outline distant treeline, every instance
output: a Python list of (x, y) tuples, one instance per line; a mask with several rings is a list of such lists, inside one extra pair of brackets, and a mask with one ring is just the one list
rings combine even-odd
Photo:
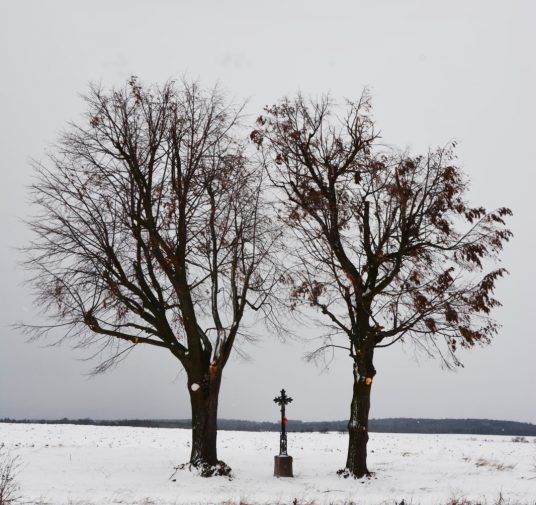
[[(528, 436), (536, 436), (536, 425), (522, 422), (478, 419), (424, 419), (402, 418), (370, 419), (369, 428), (371, 432), (440, 434), (466, 434)], [(40, 420), (32, 419), (19, 420), (4, 418), (0, 422), (5, 423), (67, 424), (81, 425), (147, 427), (160, 428), (192, 428), (190, 419), (180, 420), (107, 420), (79, 419)], [(287, 430), (293, 432), (323, 432), (334, 431), (343, 432), (347, 430), (347, 421), (305, 422), (297, 420), (290, 420), (287, 426)], [(217, 426), (221, 430), (246, 431), (279, 431), (280, 423), (224, 419), (220, 419)]]

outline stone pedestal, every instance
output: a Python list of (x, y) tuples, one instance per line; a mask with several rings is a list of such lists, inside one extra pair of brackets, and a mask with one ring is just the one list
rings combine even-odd
[(274, 476), (279, 477), (293, 477), (293, 458), (287, 455), (283, 456), (279, 455), (274, 457)]

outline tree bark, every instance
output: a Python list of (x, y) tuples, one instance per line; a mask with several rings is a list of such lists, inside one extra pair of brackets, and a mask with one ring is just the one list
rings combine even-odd
[(218, 401), (221, 382), (221, 371), (214, 371), (210, 366), (208, 371), (203, 376), (201, 380), (188, 380), (188, 385), (190, 396), (192, 412), (192, 441), (190, 461), (190, 466), (198, 469), (201, 475), (206, 477), (214, 475), (229, 475), (231, 470), (224, 462), (217, 459), (217, 419)]
[(355, 361), (353, 370), (354, 380), (350, 417), (348, 425), (349, 437), (349, 443), (346, 467), (341, 473), (347, 476), (351, 476), (357, 478), (370, 475), (367, 465), (367, 444), (369, 439), (368, 428), (372, 380), (376, 372), (372, 363), (372, 350), (367, 352), (364, 360), (359, 362)]

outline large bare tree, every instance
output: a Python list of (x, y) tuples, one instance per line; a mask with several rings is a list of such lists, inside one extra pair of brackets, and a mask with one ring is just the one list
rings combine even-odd
[(349, 423), (349, 443), (346, 467), (341, 473), (358, 477), (368, 475), (367, 461), (368, 423), (372, 382), (376, 372), (373, 359), (376, 350), (410, 339), (430, 354), (439, 356), (450, 366), (460, 364), (454, 353), (458, 348), (488, 343), (499, 327), (488, 315), (499, 303), (493, 296), (495, 283), (506, 271), (492, 266), (511, 233), (505, 228), (504, 217), (512, 213), (505, 207), (489, 213), (482, 207), (471, 207), (466, 200), (467, 179), (455, 162), (454, 145), (432, 151), (423, 156), (414, 156), (379, 147), (370, 114), (369, 98), (364, 94), (360, 101), (337, 107), (327, 98), (314, 102), (300, 97), (283, 100), (260, 116), (251, 137), (261, 150), (270, 169), (271, 178), (281, 197), (281, 217), (294, 233), (292, 244), (295, 259), (290, 288), (292, 304), (313, 306), (325, 317), (326, 341), (320, 350), (339, 346), (347, 350), (353, 362), (354, 381)]
[[(24, 328), (39, 337), (53, 330), (78, 343), (102, 345), (112, 353), (96, 369), (101, 372), (121, 359), (134, 347), (148, 345), (168, 350), (186, 372), (192, 412), (192, 442), (190, 463), (206, 476), (231, 470), (217, 458), (217, 409), (222, 373), (238, 340), (252, 336), (251, 323), (263, 315), (266, 321), (275, 321), (271, 296), (278, 276), (273, 251), (276, 237), (262, 195), (262, 171), (251, 163), (236, 133), (239, 110), (227, 104), (219, 91), (205, 91), (195, 83), (169, 83), (161, 87), (142, 87), (134, 77), (124, 88), (108, 91), (93, 86), (86, 98), (87, 114), (83, 123), (71, 124), (45, 163), (36, 164), (36, 179), (32, 187), (32, 200), (37, 210), (30, 223), (35, 239), (27, 249), (37, 303), (52, 320), (50, 325)], [(257, 315), (244, 317), (248, 310)]]

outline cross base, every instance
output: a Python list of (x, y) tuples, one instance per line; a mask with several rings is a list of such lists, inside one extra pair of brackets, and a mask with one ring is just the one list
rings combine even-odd
[(274, 457), (274, 476), (279, 477), (293, 477), (293, 458), (287, 455), (285, 456), (280, 455)]

